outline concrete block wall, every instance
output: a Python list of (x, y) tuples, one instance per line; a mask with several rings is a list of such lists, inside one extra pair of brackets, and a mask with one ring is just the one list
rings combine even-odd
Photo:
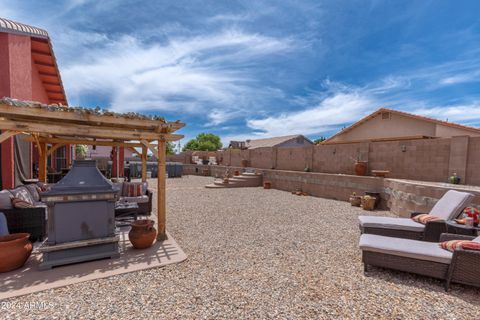
[[(475, 195), (472, 205), (480, 209), (480, 187), (455, 185), (444, 183), (415, 181), (364, 176), (307, 172), (289, 171), (265, 169), (258, 169), (263, 175), (263, 181), (271, 181), (272, 188), (289, 192), (300, 190), (306, 192), (312, 196), (347, 201), (354, 191), (358, 195), (363, 195), (365, 191), (376, 192), (380, 193), (381, 199), (381, 208), (386, 208), (401, 217), (410, 217), (410, 212), (423, 212), (428, 213), (435, 204), (447, 191), (452, 189), (458, 191), (469, 192)], [(192, 174), (201, 175), (204, 169), (208, 169), (210, 177), (223, 176), (227, 166), (184, 165), (184, 174)], [(246, 169), (239, 167), (229, 167), (231, 171)]]
[(450, 139), (431, 139), (427, 140), (394, 141), (388, 142), (372, 142), (369, 146), (369, 154), (368, 161), (369, 171), (374, 170), (389, 170), (391, 173), (387, 176), (392, 178), (411, 179), (425, 181), (433, 181), (446, 182), (449, 175), (450, 145)]
[(354, 161), (358, 158), (363, 161), (368, 161), (368, 175), (373, 170), (389, 170), (389, 178), (409, 179), (423, 181), (447, 182), (449, 176), (456, 172), (461, 179), (461, 184), (480, 185), (480, 137), (472, 137), (460, 136), (446, 139), (434, 139), (391, 141), (329, 145), (321, 145), (305, 147), (275, 148), (263, 148), (251, 150), (230, 150), (217, 152), (217, 159), (221, 159), (220, 164), (240, 167), (242, 158), (248, 160), (251, 167), (266, 169), (272, 169), (302, 172), (307, 168), (313, 172), (337, 174), (354, 174)]

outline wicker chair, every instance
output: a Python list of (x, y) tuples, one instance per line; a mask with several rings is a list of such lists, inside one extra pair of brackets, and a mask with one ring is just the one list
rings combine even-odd
[[(441, 234), (447, 232), (447, 226), (445, 221), (454, 219), (460, 215), (465, 207), (467, 207), (473, 199), (475, 195), (464, 192), (460, 192), (453, 190), (449, 190), (444, 195), (435, 205), (429, 213), (430, 214), (441, 218), (445, 220), (430, 221), (425, 225), (416, 222), (409, 218), (380, 217), (376, 216), (359, 216), (359, 226), (362, 234), (372, 234), (390, 237), (401, 238), (434, 242), (438, 242)], [(413, 217), (422, 213), (415, 212), (410, 215)]]
[[(375, 266), (437, 278), (445, 281), (445, 290), (448, 291), (452, 282), (473, 286), (480, 287), (480, 278), (478, 275), (478, 267), (480, 264), (480, 251), (468, 250), (456, 250), (452, 253), (441, 248), (438, 244), (407, 239), (398, 239), (375, 235), (365, 234), (361, 236), (359, 245), (362, 252), (362, 261), (364, 264), (364, 271), (368, 272), (368, 266)], [(472, 240), (480, 242), (480, 237), (475, 238), (469, 236), (443, 233), (440, 238), (440, 242), (451, 240)]]
[(19, 233), (23, 232), (30, 233), (30, 241), (34, 242), (37, 241), (41, 241), (45, 238), (46, 234), (46, 207), (35, 207), (33, 208), (24, 208), (2, 209), (1, 210), (5, 215), (7, 221), (7, 225), (10, 233)]

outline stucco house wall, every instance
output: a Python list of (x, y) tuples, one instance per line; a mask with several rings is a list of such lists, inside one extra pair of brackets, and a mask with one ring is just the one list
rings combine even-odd
[(389, 118), (383, 119), (382, 114), (380, 114), (360, 125), (344, 133), (342, 133), (332, 139), (331, 142), (335, 142), (354, 141), (370, 139), (392, 138), (401, 137), (424, 136), (435, 136), (436, 130), (436, 124), (415, 119), (392, 113), (389, 113)]

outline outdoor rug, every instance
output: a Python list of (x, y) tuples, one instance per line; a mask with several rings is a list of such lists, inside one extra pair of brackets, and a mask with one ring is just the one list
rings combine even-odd
[(168, 240), (161, 242), (155, 242), (151, 248), (141, 250), (137, 250), (132, 247), (128, 239), (128, 232), (124, 231), (120, 233), (119, 248), (120, 246), (120, 257), (115, 259), (106, 259), (56, 267), (49, 270), (42, 271), (38, 270), (38, 265), (41, 260), (41, 254), (34, 251), (27, 262), (22, 268), (6, 273), (0, 273), (0, 299), (18, 296), (96, 279), (109, 277), (115, 275), (178, 263), (186, 260), (187, 256), (178, 245), (174, 239), (168, 234)]

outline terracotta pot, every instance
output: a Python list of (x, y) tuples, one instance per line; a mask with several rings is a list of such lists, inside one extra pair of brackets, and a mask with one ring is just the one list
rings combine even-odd
[(367, 167), (367, 162), (361, 161), (357, 161), (355, 164), (354, 171), (355, 169), (355, 174), (359, 176), (364, 176), (366, 175)]
[(263, 184), (264, 189), (271, 189), (271, 182), (267, 181), (266, 180)]
[(23, 266), (29, 257), (32, 251), (32, 243), (28, 240), (31, 234), (25, 233), (16, 233), (0, 237), (0, 272), (6, 272), (14, 270), (19, 268)]
[(376, 198), (374, 197), (367, 198), (363, 197), (361, 201), (361, 205), (364, 210), (366, 210), (370, 211), (374, 210), (375, 206), (375, 204)]
[(131, 223), (131, 229), (128, 235), (129, 239), (135, 249), (144, 249), (150, 247), (155, 239), (157, 233), (155, 228), (153, 226), (155, 221), (151, 220), (138, 220)]
[(239, 176), (240, 175), (240, 171), (239, 170), (235, 170), (234, 173), (235, 176)]
[(241, 162), (241, 166), (244, 167), (248, 167), (248, 160), (244, 159), (242, 159)]
[(361, 203), (361, 197), (359, 196), (350, 196), (350, 198), (349, 199), (352, 206), (360, 207)]

